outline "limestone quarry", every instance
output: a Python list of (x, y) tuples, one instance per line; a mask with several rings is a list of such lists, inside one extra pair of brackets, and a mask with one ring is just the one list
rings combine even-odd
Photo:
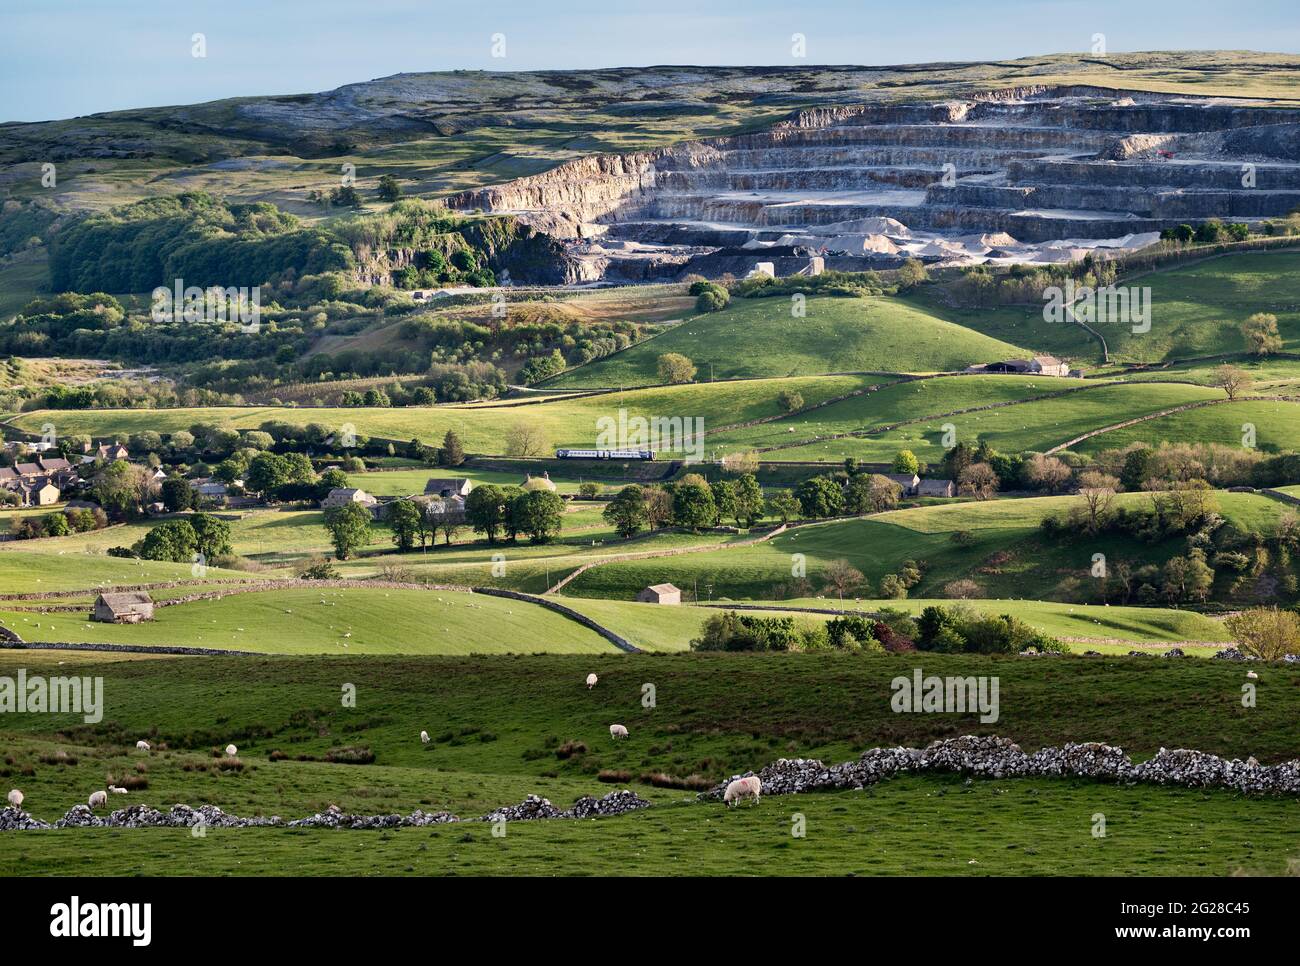
[(566, 244), (569, 282), (674, 280), (690, 273), (742, 276), (769, 262), (776, 274), (895, 267), (908, 257), (948, 264), (1067, 262), (1098, 252), (1136, 250), (1153, 243), (1162, 229), (1212, 218), (1248, 222), (1285, 214), (1300, 205), (1300, 111), (1229, 99), (1194, 98), (1083, 87), (1031, 87), (953, 101), (808, 108), (763, 132), (681, 143), (650, 151), (577, 157), (541, 174), (456, 195), (448, 200), (452, 208), (513, 214)]

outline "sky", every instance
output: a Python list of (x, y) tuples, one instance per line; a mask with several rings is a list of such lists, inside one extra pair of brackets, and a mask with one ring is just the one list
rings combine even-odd
[[(0, 0), (0, 121), (55, 119), (113, 110), (199, 102), (235, 96), (313, 92), (402, 72), (466, 69), (504, 70), (573, 69), (664, 64), (734, 65), (881, 64), (1001, 59), (1090, 49), (1095, 33), (1104, 33), (1108, 51), (1242, 49), (1295, 53), (1300, 50), (1300, 3), (1295, 0), (1098, 0), (1054, 2), (1039, 0), (553, 0), (311, 0)], [(807, 58), (796, 61), (790, 53), (793, 33), (806, 37)], [(493, 35), (505, 35), (505, 57), (492, 57)], [(192, 54), (194, 34), (204, 35), (206, 57)]]

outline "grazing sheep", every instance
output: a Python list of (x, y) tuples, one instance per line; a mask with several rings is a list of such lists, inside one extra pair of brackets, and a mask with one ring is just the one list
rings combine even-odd
[(757, 805), (760, 799), (761, 787), (761, 780), (756, 776), (750, 776), (743, 778), (737, 779), (729, 783), (724, 793), (724, 800), (729, 807), (736, 804), (743, 798), (752, 797)]
[(420, 739), (423, 744), (428, 744), (430, 741), (430, 737), (427, 731), (420, 731)]
[(100, 790), (93, 793), (89, 797), (88, 804), (91, 809), (94, 809), (105, 806), (107, 802), (107, 791)]
[(237, 747), (233, 744), (228, 744), (225, 749), (226, 755), (230, 757), (235, 757), (237, 754)]
[(628, 730), (624, 725), (615, 723), (610, 725), (609, 729), (611, 737), (615, 739), (626, 738), (628, 737)]
[(1248, 671), (1246, 675), (1247, 679), (1258, 679), (1258, 674), (1253, 671)]
[(7, 797), (9, 804), (16, 808), (20, 808), (24, 799), (23, 793), (20, 790), (14, 789), (9, 792)]
[(151, 749), (150, 743), (145, 740), (139, 740), (136, 744), (137, 750), (148, 751)]
[(586, 678), (586, 684), (588, 689), (594, 688), (598, 681), (598, 676), (594, 673), (590, 673)]

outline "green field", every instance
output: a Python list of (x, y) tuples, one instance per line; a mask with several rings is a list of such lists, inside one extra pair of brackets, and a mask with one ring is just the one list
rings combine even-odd
[[(933, 461), (943, 457), (945, 426), (952, 425), (956, 440), (971, 443), (982, 439), (1003, 452), (1044, 451), (1092, 430), (1194, 401), (1222, 398), (1222, 393), (1207, 387), (1171, 383), (1123, 384), (1102, 384), (1079, 392), (907, 425), (878, 435), (814, 442), (773, 452), (773, 459), (841, 461), (849, 455), (865, 461), (887, 461), (901, 448), (911, 449), (920, 459)], [(1223, 407), (1213, 406), (1198, 411), (1207, 422), (1226, 428), (1236, 418)], [(1190, 437), (1146, 431), (1144, 422), (1127, 431), (1147, 434), (1144, 438), (1177, 440)], [(1109, 432), (1090, 441), (1100, 448), (1123, 446)]]
[(1240, 447), (1246, 438), (1248, 424), (1254, 427), (1255, 447), (1272, 452), (1296, 449), (1300, 444), (1300, 403), (1280, 400), (1275, 402), (1246, 400), (1195, 409), (1157, 418), (1095, 436), (1074, 447), (1083, 452), (1120, 448), (1134, 442), (1157, 444), (1162, 441), (1192, 441)]
[[(1300, 252), (1234, 254), (1121, 280), (1117, 285), (1150, 287), (1151, 331), (1134, 333), (1132, 323), (1109, 322), (1095, 326), (1105, 337), (1112, 362), (1160, 362), (1209, 355), (1244, 352), (1245, 347), (1238, 327), (1255, 312), (1275, 313), (1287, 351), (1300, 347)], [(938, 302), (934, 292), (925, 288), (908, 300), (923, 310), (990, 336), (1077, 360), (1087, 368), (1100, 360), (1100, 345), (1078, 326), (1049, 324), (1043, 320), (1042, 304), (955, 310)]]
[[(65, 552), (52, 539), (32, 542), (48, 552), (34, 552), (30, 550), (0, 550), (0, 593), (36, 593), (194, 579), (191, 565), (127, 559)], [(209, 567), (205, 574), (211, 579), (249, 579), (250, 574)], [(23, 541), (9, 546), (25, 546)]]
[(454, 591), (298, 587), (241, 594), (157, 608), (154, 621), (133, 625), (117, 625), (87, 621), (85, 614), (0, 612), (0, 620), (27, 641), (191, 646), (283, 654), (438, 654), (572, 652), (601, 653), (615, 649), (608, 641), (572, 620), (533, 604)]
[[(650, 785), (651, 773), (711, 782), (784, 756), (842, 761), (873, 745), (917, 744), (959, 733), (1002, 733), (1029, 750), (1069, 740), (1105, 739), (1140, 759), (1163, 747), (1188, 747), (1270, 763), (1295, 756), (1300, 670), (1282, 666), (1261, 668), (1259, 705), (1247, 712), (1239, 705), (1240, 668), (1220, 663), (1069, 657), (1050, 660), (923, 655), (924, 670), (938, 674), (997, 674), (1002, 681), (1001, 721), (985, 726), (972, 715), (895, 715), (889, 709), (889, 680), (916, 665), (910, 658), (862, 655), (547, 655), (520, 657), (241, 657), (110, 660), (99, 654), (0, 653), (0, 674), (25, 667), (104, 677), (105, 715), (99, 726), (65, 715), (6, 715), (4, 780), (24, 791), (31, 814), (51, 821), (111, 775), (134, 773), (149, 783), (112, 804), (214, 803), (235, 814), (304, 815), (332, 805), (366, 814), (447, 809), (469, 818), (536, 792), (565, 807), (579, 795), (630, 786), (655, 806), (641, 814), (591, 822), (517, 823), (500, 840), (484, 825), (377, 833), (214, 829), (200, 841), (183, 831), (147, 829), (14, 833), (0, 837), (0, 873), (175, 873), (261, 873), (670, 873), (689, 855), (695, 872), (1209, 874), (1282, 871), (1294, 853), (1294, 802), (1203, 791), (1045, 779), (998, 781), (937, 775), (899, 777), (860, 792), (769, 798), (750, 810), (691, 803), (691, 791)], [(331, 764), (321, 759), (348, 747), (374, 754), (372, 765)], [(242, 770), (221, 770), (210, 749), (236, 742)], [(795, 810), (807, 816), (808, 838), (794, 841), (788, 831)], [(1107, 813), (1108, 838), (1091, 837), (1091, 815)], [(612, 720), (627, 724), (631, 738), (613, 743), (606, 731)], [(356, 685), (355, 707), (339, 701), (341, 682)], [(155, 748), (146, 757), (131, 748), (137, 736), (148, 736)], [(67, 765), (41, 761), (61, 749), (71, 756)], [(655, 706), (642, 704), (645, 683), (655, 684)], [(596, 780), (600, 771), (628, 776), (610, 784)], [(590, 692), (581, 682), (593, 670), (601, 682)], [(574, 755), (555, 754), (565, 742), (581, 743)]]
[(439, 443), (448, 430), (455, 430), (471, 453), (503, 453), (505, 435), (511, 427), (522, 422), (542, 430), (552, 446), (590, 447), (595, 444), (602, 416), (617, 420), (620, 408), (628, 410), (628, 416), (701, 418), (706, 429), (781, 414), (776, 398), (784, 388), (800, 392), (808, 406), (852, 391), (871, 382), (861, 376), (829, 376), (676, 386), (564, 399), (529, 405), (510, 403), (391, 408), (321, 408), (233, 407), (149, 410), (32, 411), (12, 420), (18, 428), (36, 432), (43, 423), (54, 421), (60, 434), (90, 434), (98, 437), (152, 430), (167, 434), (200, 422), (210, 422), (248, 430), (272, 420), (354, 427), (358, 434), (406, 441), (417, 437), (428, 443)]
[[(871, 517), (801, 526), (762, 544), (659, 559), (618, 561), (588, 570), (564, 588), (566, 594), (629, 600), (646, 585), (668, 581), (687, 591), (698, 586), (701, 601), (738, 600), (770, 600), (789, 577), (800, 553), (809, 580), (817, 587), (822, 569), (834, 560), (846, 559), (874, 584), (910, 558), (927, 564), (923, 580), (913, 591), (917, 597), (938, 596), (947, 582), (970, 577), (992, 598), (1045, 598), (1061, 591), (1063, 580), (1078, 579), (1073, 593), (1085, 592), (1092, 553), (1104, 553), (1110, 561), (1162, 562), (1182, 549), (1181, 541), (1155, 545), (1109, 534), (1081, 542), (1044, 539), (1038, 527), (1044, 515), (1065, 511), (1072, 503), (1072, 497), (1041, 497), (977, 503), (970, 502), (903, 509)], [(1261, 532), (1273, 525), (1285, 509), (1279, 502), (1253, 494), (1217, 492), (1221, 514), (1246, 532)], [(1118, 505), (1144, 503), (1147, 494), (1119, 494)], [(967, 545), (954, 544), (951, 535), (960, 530), (971, 534)]]
[(959, 370), (971, 364), (1026, 356), (1026, 350), (946, 322), (891, 297), (819, 297), (806, 299), (806, 317), (792, 318), (789, 297), (736, 299), (722, 312), (695, 316), (659, 336), (617, 354), (576, 369), (547, 384), (556, 388), (637, 386), (658, 383), (657, 358), (667, 352), (683, 353), (695, 363), (702, 378), (755, 378), (872, 371), (925, 372)]

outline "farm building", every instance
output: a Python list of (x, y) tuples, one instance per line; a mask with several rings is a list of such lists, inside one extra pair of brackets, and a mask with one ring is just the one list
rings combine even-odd
[(149, 594), (142, 592), (116, 592), (100, 594), (95, 601), (92, 617), (95, 621), (114, 623), (136, 623), (153, 619), (154, 603)]
[(1051, 355), (1037, 355), (1029, 359), (1019, 359), (969, 366), (966, 371), (977, 373), (1036, 374), (1057, 377), (1067, 377), (1071, 372), (1068, 364)]
[(425, 496), (450, 497), (458, 496), (463, 498), (469, 494), (473, 487), (472, 480), (460, 478), (432, 478), (427, 481), (424, 491)]
[(914, 473), (910, 474), (901, 474), (892, 473), (888, 474), (882, 474), (888, 479), (902, 488), (902, 495), (907, 496), (915, 494), (920, 481), (919, 476)]
[(637, 601), (651, 603), (667, 605), (677, 605), (681, 603), (681, 591), (670, 583), (649, 586), (637, 594)]
[(375, 497), (358, 488), (333, 488), (319, 506), (323, 509), (328, 509), (340, 507), (353, 502), (370, 508), (378, 502)]
[(525, 492), (529, 492), (541, 490), (555, 492), (557, 488), (555, 484), (549, 478), (549, 474), (545, 472), (541, 477), (534, 477), (528, 474), (521, 487)]
[(916, 489), (916, 496), (935, 497), (952, 497), (956, 495), (956, 486), (952, 480), (942, 479), (921, 480)]

